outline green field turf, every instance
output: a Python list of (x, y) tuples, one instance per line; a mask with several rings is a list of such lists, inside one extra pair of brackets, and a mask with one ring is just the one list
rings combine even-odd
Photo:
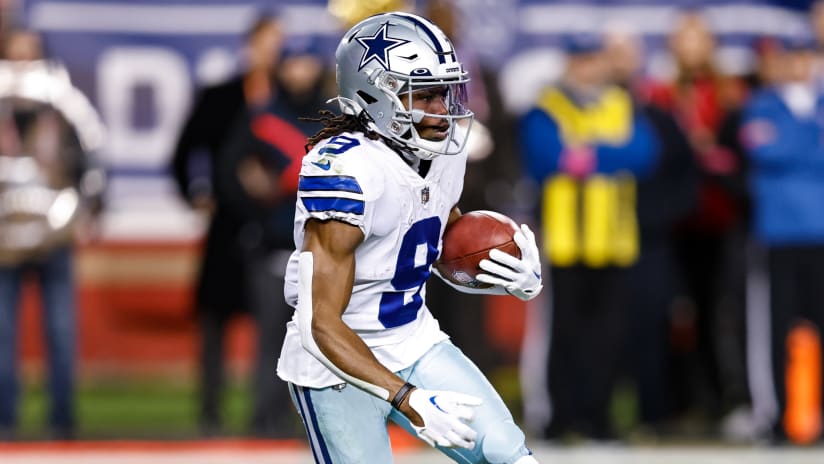
[[(84, 382), (78, 389), (76, 402), (78, 427), (77, 438), (86, 439), (109, 439), (113, 438), (134, 439), (148, 438), (155, 439), (193, 438), (199, 435), (197, 419), (197, 391), (194, 384), (181, 383), (162, 379), (144, 380), (135, 381), (115, 380)], [(19, 434), (22, 439), (39, 439), (47, 437), (47, 422), (48, 396), (42, 385), (33, 383), (24, 388), (20, 412), (21, 425)], [(223, 406), (223, 415), (225, 423), (225, 434), (229, 436), (239, 436), (245, 433), (251, 406), (246, 385), (232, 382), (226, 389)]]
[[(132, 439), (170, 440), (200, 438), (202, 434), (198, 426), (198, 391), (192, 377), (174, 378), (161, 376), (151, 379), (143, 378), (129, 379), (120, 377), (87, 379), (81, 382), (77, 394), (77, 427), (76, 438), (93, 440)], [(20, 407), (21, 426), (18, 437), (24, 440), (39, 440), (49, 438), (47, 423), (48, 396), (41, 382), (30, 378), (26, 382)], [(217, 435), (221, 437), (247, 437), (251, 410), (250, 392), (247, 383), (236, 379), (229, 382), (224, 395), (223, 409), (224, 429)], [(611, 409), (616, 429), (621, 437), (634, 441), (639, 440), (639, 433), (635, 429), (637, 420), (635, 394), (631, 385), (621, 385), (617, 390)], [(522, 403), (516, 368), (503, 368), (491, 373), (490, 379), (512, 411), (517, 421), (521, 423)], [(285, 414), (295, 414), (291, 408), (283, 410)], [(639, 441), (646, 442), (645, 437), (641, 436)], [(690, 432), (692, 436), (704, 434)]]
[[(76, 404), (77, 412), (77, 439), (180, 439), (197, 438), (201, 436), (198, 424), (198, 390), (194, 379), (188, 376), (176, 378), (161, 375), (151, 378), (98, 377), (83, 379), (78, 387)], [(20, 423), (19, 438), (26, 440), (36, 440), (48, 438), (47, 422), (48, 406), (48, 396), (43, 383), (38, 376), (29, 376), (24, 383), (20, 408)], [(239, 437), (247, 435), (251, 409), (250, 389), (245, 380), (234, 379), (228, 382), (224, 395), (222, 414), (225, 426), (220, 436)], [(497, 385), (502, 396), (517, 416), (521, 413), (520, 394), (515, 367), (499, 370), (489, 377)], [(290, 408), (285, 414), (296, 414)]]

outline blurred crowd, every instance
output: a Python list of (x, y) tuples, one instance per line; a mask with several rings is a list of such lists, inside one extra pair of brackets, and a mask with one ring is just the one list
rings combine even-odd
[[(533, 182), (540, 199), (534, 217), (541, 227), (552, 289), (547, 299), (549, 348), (545, 375), (550, 406), (542, 432), (546, 438), (564, 440), (574, 436), (606, 441), (616, 437), (610, 408), (618, 385), (627, 380), (636, 388), (639, 429), (655, 438), (683, 434), (686, 417), (698, 418), (703, 433), (735, 440), (815, 441), (821, 428), (809, 415), (820, 416), (821, 383), (805, 383), (819, 375), (820, 364), (796, 365), (797, 335), (814, 333), (821, 327), (824, 310), (817, 256), (824, 236), (816, 193), (824, 184), (819, 168), (822, 130), (821, 68), (822, 4), (817, 2), (810, 11), (810, 33), (785, 37), (759, 36), (750, 44), (757, 61), (750, 74), (728, 74), (718, 59), (716, 37), (699, 10), (681, 12), (666, 40), (674, 68), (666, 79), (643, 74), (644, 43), (623, 24), (608, 24), (600, 34), (578, 34), (565, 37), (566, 64), (559, 80), (544, 88), (528, 113), (517, 115), (523, 173)], [(751, 289), (766, 276), (767, 297)]]
[[(562, 38), (563, 70), (533, 70), (561, 76), (541, 90), (528, 110), (517, 115), (504, 110), (498, 74), (460, 40), (460, 19), (449, 1), (429, 0), (420, 11), (455, 39), (460, 59), (472, 75), (470, 106), (476, 116), (461, 210), (494, 209), (531, 222), (540, 233), (548, 286), (530, 310), (541, 329), (527, 331), (545, 343), (524, 343), (542, 361), (522, 374), (524, 408), (535, 436), (563, 443), (579, 440), (608, 441), (629, 438), (615, 421), (615, 402), (630, 385), (635, 433), (647, 439), (719, 438), (749, 442), (812, 443), (821, 439), (822, 383), (818, 336), (824, 317), (824, 2), (815, 2), (809, 12), (809, 30), (788, 36), (758, 36), (749, 45), (756, 62), (746, 74), (730, 74), (719, 60), (717, 39), (701, 10), (682, 10), (665, 41), (672, 64), (670, 73), (649, 75), (643, 38), (625, 24), (608, 23), (600, 33), (575, 33)], [(299, 437), (285, 388), (272, 372), (290, 310), (282, 299), (283, 270), (291, 248), (297, 169), (306, 138), (318, 128), (309, 121), (335, 92), (325, 52), (310, 40), (289, 40), (277, 16), (263, 15), (244, 36), (242, 72), (228, 80), (199, 90), (169, 158), (169, 174), (190, 206), (210, 218), (201, 268), (193, 287), (202, 342), (200, 362), (200, 427), (205, 436), (221, 435), (220, 391), (224, 383), (223, 344), (228, 320), (240, 311), (252, 314), (260, 335), (252, 383), (254, 408), (250, 433), (262, 437)], [(47, 305), (52, 291), (71, 292), (70, 241), (0, 264), (0, 439), (13, 436), (16, 421), (15, 326), (20, 280), (34, 270), (45, 280), (57, 267), (58, 291), (43, 283)], [(428, 284), (428, 305), (455, 342), (486, 372), (500, 362), (484, 340), (485, 321), (455, 307), (483, 307), (483, 297), (453, 293), (436, 279)], [(56, 317), (48, 325), (53, 432), (61, 438), (73, 436), (73, 307), (48, 310)], [(0, 93), (0, 175), (14, 158), (29, 155), (41, 166), (59, 150), (25, 150), (25, 137), (13, 144), (10, 133), (36, 136), (51, 119), (43, 108), (11, 104), (19, 97)], [(72, 182), (44, 182), (55, 193), (73, 183), (91, 218), (100, 212), (91, 164), (70, 163)], [(41, 62), (42, 54), (15, 56), (19, 37), (36, 38), (35, 33), (1, 21), (0, 91), (8, 62)], [(74, 143), (81, 135), (64, 135), (65, 157), (84, 152), (94, 159), (95, 144)], [(0, 204), (0, 245), (8, 248), (12, 235), (3, 224), (16, 219)], [(19, 176), (0, 176), (0, 200), (20, 187)], [(49, 208), (24, 214), (49, 218)]]

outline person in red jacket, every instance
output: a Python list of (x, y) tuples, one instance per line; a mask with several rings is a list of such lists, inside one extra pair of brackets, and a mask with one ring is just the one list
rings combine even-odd
[[(731, 360), (722, 358), (719, 343), (726, 342), (718, 335), (728, 327), (735, 326), (744, 310), (744, 245), (746, 204), (742, 177), (744, 173), (742, 156), (720, 138), (722, 127), (729, 113), (739, 108), (747, 94), (747, 88), (742, 79), (726, 75), (719, 71), (715, 58), (717, 41), (700, 13), (689, 11), (679, 17), (669, 39), (669, 45), (676, 69), (673, 79), (648, 86), (645, 97), (654, 105), (673, 114), (686, 135), (699, 172), (697, 202), (694, 208), (675, 228), (676, 255), (684, 282), (683, 298), (673, 308), (673, 348), (674, 373), (687, 376), (673, 383), (684, 387), (675, 391), (675, 408), (681, 413), (696, 407), (715, 419), (733, 407), (726, 374), (743, 368), (743, 355)], [(724, 337), (731, 339), (742, 335), (725, 333)]]

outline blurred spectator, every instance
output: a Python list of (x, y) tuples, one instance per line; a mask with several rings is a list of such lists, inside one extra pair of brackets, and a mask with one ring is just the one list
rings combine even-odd
[(753, 73), (749, 78), (749, 86), (751, 90), (778, 84), (782, 78), (783, 43), (779, 38), (772, 36), (763, 36), (756, 38), (753, 47), (756, 58), (756, 65)]
[[(756, 333), (758, 322), (751, 319), (762, 305), (745, 293), (748, 283), (756, 280), (765, 270), (764, 252), (752, 240), (752, 200), (750, 192), (750, 159), (742, 142), (743, 107), (732, 107), (726, 114), (719, 128), (718, 143), (733, 154), (738, 164), (736, 172), (720, 179), (728, 193), (736, 198), (739, 205), (739, 221), (730, 233), (726, 248), (726, 260), (734, 264), (728, 268), (727, 294), (721, 301), (716, 322), (719, 328), (716, 334), (722, 397), (722, 407), (725, 414), (720, 430), (725, 439), (736, 441), (750, 441), (763, 435), (769, 408), (769, 374), (761, 375), (761, 364), (752, 365), (754, 359), (768, 359), (769, 350), (765, 345), (763, 357), (752, 352)], [(763, 89), (779, 84), (783, 78), (784, 42), (773, 35), (754, 38), (753, 49), (756, 61), (753, 71), (744, 77), (747, 97)], [(750, 389), (754, 392), (768, 392), (754, 397)], [(766, 310), (762, 320), (767, 321)]]
[(631, 25), (615, 21), (607, 24), (604, 28), (604, 50), (609, 69), (610, 79), (613, 83), (629, 91), (634, 96), (639, 90), (638, 86), (643, 84), (644, 75), (643, 71), (645, 52), (641, 38), (633, 29)]
[(102, 143), (103, 129), (98, 116), (87, 100), (71, 83), (65, 69), (56, 62), (44, 60), (41, 37), (33, 31), (11, 30), (0, 42), (0, 75), (4, 76), (0, 90), (0, 440), (14, 436), (17, 423), (17, 405), (19, 396), (17, 339), (19, 306), (22, 286), (29, 279), (37, 279), (43, 311), (48, 359), (48, 389), (51, 401), (49, 418), (50, 436), (57, 439), (70, 439), (74, 437), (76, 423), (74, 406), (76, 335), (75, 283), (73, 274), (74, 234), (100, 211), (104, 174), (93, 162), (91, 155)]
[(788, 336), (792, 328), (802, 319), (810, 320), (820, 332), (824, 325), (824, 205), (820, 200), (824, 195), (824, 147), (821, 142), (824, 125), (820, 116), (824, 110), (821, 88), (814, 80), (815, 53), (812, 41), (794, 38), (786, 44), (788, 49), (781, 60), (783, 80), (757, 92), (746, 107), (743, 116), (742, 138), (751, 160), (751, 187), (753, 199), (753, 232), (757, 240), (767, 248), (771, 315), (771, 341), (773, 381), (779, 408), (774, 430), (779, 441), (786, 437), (782, 421), (786, 419), (788, 386), (785, 379), (787, 374)]
[(816, 78), (821, 80), (824, 75), (824, 65), (821, 54), (824, 53), (824, 0), (814, 0), (810, 7), (810, 23), (812, 30), (814, 40), (816, 44), (816, 51), (817, 57), (815, 71)]
[(716, 69), (714, 60), (716, 48), (715, 38), (700, 13), (689, 11), (679, 17), (669, 38), (669, 46), (676, 65), (676, 73), (672, 80), (652, 86), (649, 93), (652, 103), (673, 114), (686, 133), (700, 173), (698, 203), (689, 216), (678, 225), (676, 233), (677, 256), (686, 287), (684, 295), (673, 308), (672, 323), (673, 338), (674, 388), (677, 409), (684, 412), (693, 408), (711, 418), (717, 419), (739, 403), (738, 395), (730, 391), (731, 382), (741, 384), (744, 379), (730, 380), (726, 374), (744, 372), (742, 350), (723, 352), (719, 344), (729, 339), (742, 340), (740, 324), (731, 321), (742, 320), (744, 293), (745, 204), (740, 187), (744, 173), (742, 162), (735, 151), (723, 145), (719, 139), (719, 132), (727, 114), (740, 106), (746, 95), (746, 87), (740, 78), (721, 75)]
[[(657, 162), (649, 177), (639, 179), (637, 185), (637, 208), (640, 243), (640, 254), (630, 273), (629, 326), (627, 342), (627, 370), (635, 384), (638, 402), (638, 422), (644, 432), (659, 436), (669, 433), (667, 421), (671, 419), (670, 374), (668, 367), (670, 344), (670, 313), (681, 284), (674, 251), (673, 228), (694, 208), (697, 197), (698, 174), (688, 140), (672, 115), (653, 105), (639, 105), (639, 110), (650, 120), (660, 142)], [(641, 40), (627, 26), (612, 24), (605, 29), (605, 47), (613, 83), (626, 89), (635, 97), (644, 84), (642, 70), (644, 52)]]
[[(295, 124), (297, 118), (276, 83), (276, 73), (284, 40), (281, 26), (275, 18), (263, 15), (248, 32), (245, 50), (246, 70), (227, 82), (202, 90), (178, 141), (172, 165), (181, 194), (195, 207), (211, 214), (202, 267), (197, 286), (196, 302), (202, 332), (200, 425), (205, 435), (220, 433), (221, 424), (219, 399), (224, 383), (223, 340), (229, 319), (239, 309), (249, 310), (255, 319), (258, 336), (257, 356), (252, 385), (253, 392), (252, 433), (258, 436), (293, 436), (294, 416), (287, 411), (290, 401), (286, 385), (274, 378), (274, 363), (285, 333), (283, 328), (293, 313), (284, 300), (282, 289), (285, 264), (293, 247), (292, 232), (297, 176), (306, 136)], [(209, 152), (210, 179), (199, 178), (192, 168), (199, 148)]]
[(552, 404), (552, 419), (546, 431), (547, 438), (559, 438), (573, 432), (599, 441), (612, 437), (609, 410), (628, 318), (628, 269), (638, 258), (638, 227), (635, 206), (637, 177), (643, 177), (654, 165), (658, 143), (651, 125), (635, 106), (630, 95), (624, 89), (609, 84), (609, 66), (603, 53), (601, 37), (583, 34), (566, 37), (567, 65), (561, 83), (544, 90), (535, 106), (521, 121), (526, 174), (542, 187), (541, 223), (543, 228), (544, 250), (551, 266), (552, 298), (551, 337), (548, 370), (549, 392)]
[(317, 38), (298, 37), (289, 39), (285, 45), (277, 71), (277, 81), (283, 97), (296, 114), (303, 116), (308, 115), (314, 115), (319, 109), (326, 107), (326, 101), (334, 96), (334, 74), (330, 72), (324, 55)]

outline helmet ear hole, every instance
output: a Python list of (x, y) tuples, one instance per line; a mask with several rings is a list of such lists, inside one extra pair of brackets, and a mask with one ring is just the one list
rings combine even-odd
[(363, 99), (365, 103), (369, 104), (373, 104), (379, 101), (373, 96), (366, 92), (362, 90), (359, 90), (355, 93)]

